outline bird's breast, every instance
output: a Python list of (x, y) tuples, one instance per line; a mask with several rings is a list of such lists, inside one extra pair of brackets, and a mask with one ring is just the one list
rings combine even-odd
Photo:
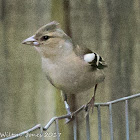
[(84, 62), (84, 61), (67, 59), (66, 61), (66, 59), (57, 63), (53, 63), (51, 60), (42, 58), (42, 65), (43, 71), (44, 71), (46, 75), (48, 80), (57, 88), (62, 90), (68, 93), (68, 92), (74, 94), (81, 91), (86, 90), (92, 87), (97, 83), (103, 80), (104, 79), (104, 75), (100, 72), (94, 71), (91, 70), (89, 65)]

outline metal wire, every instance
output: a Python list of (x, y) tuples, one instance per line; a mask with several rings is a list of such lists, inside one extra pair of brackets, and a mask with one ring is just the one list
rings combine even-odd
[(110, 139), (113, 140), (114, 139), (113, 136), (113, 125), (112, 112), (112, 103), (110, 103), (109, 106), (109, 118), (110, 122), (109, 120), (110, 128)]
[(128, 100), (125, 100), (125, 113), (126, 127), (126, 140), (129, 140), (129, 121), (128, 108)]
[[(125, 117), (126, 135), (126, 140), (129, 140), (130, 136), (129, 135), (129, 116), (128, 105), (129, 101), (128, 100), (140, 97), (140, 93), (133, 95), (126, 97), (125, 97), (115, 100), (104, 103), (95, 103), (95, 105), (93, 106), (97, 107), (98, 123), (98, 139), (101, 140), (102, 140), (102, 136), (101, 119), (101, 107), (103, 106), (107, 106), (109, 110), (109, 117), (110, 135), (110, 139), (112, 140), (114, 139), (113, 132), (113, 123), (112, 106), (113, 104), (121, 102), (125, 102)], [(72, 117), (69, 115), (62, 115), (64, 116), (54, 117), (43, 127), (39, 124), (36, 125), (30, 129), (27, 130), (13, 136), (1, 139), (0, 140), (9, 140), (16, 139), (21, 137), (25, 137), (28, 140), (29, 140), (29, 136), (28, 134), (38, 129), (40, 130), (40, 135), (41, 140), (44, 140), (43, 134), (43, 130), (44, 131), (48, 130), (50, 126), (54, 123), (55, 123), (56, 133), (56, 139), (59, 140), (60, 140), (59, 129), (59, 120)], [(78, 113), (85, 109), (85, 105), (84, 105), (79, 108), (79, 109), (72, 113), (73, 118), (73, 126), (74, 140), (77, 140), (77, 117)], [(85, 119), (86, 121), (86, 130), (87, 140), (90, 140), (90, 126), (89, 119), (89, 115), (88, 113)]]
[(90, 140), (90, 129), (89, 116), (89, 112), (86, 116), (86, 130), (87, 140)]
[(98, 116), (98, 140), (102, 140), (102, 136), (101, 125), (101, 114), (100, 105), (97, 106)]
[(55, 120), (56, 130), (57, 136), (57, 140), (60, 140), (59, 133), (59, 128), (58, 119)]
[(77, 119), (76, 116), (73, 122), (73, 130), (74, 136), (74, 140), (77, 140)]

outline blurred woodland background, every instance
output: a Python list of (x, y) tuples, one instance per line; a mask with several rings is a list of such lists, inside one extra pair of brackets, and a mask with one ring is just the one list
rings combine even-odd
[[(105, 71), (106, 78), (104, 83), (100, 84), (97, 90), (96, 102), (105, 102), (140, 92), (140, 0), (56, 0), (0, 0), (0, 133), (8, 132), (13, 133), (18, 133), (30, 128), (36, 124), (40, 123), (44, 126), (53, 116), (66, 114), (62, 100), (60, 95), (60, 91), (56, 90), (46, 79), (41, 69), (41, 60), (39, 54), (35, 51), (33, 47), (26, 46), (21, 44), (22, 41), (35, 33), (35, 31), (43, 25), (55, 20), (59, 22), (63, 30), (72, 37), (75, 43), (88, 48), (100, 54), (106, 60), (108, 67)], [(130, 134), (130, 140), (136, 140), (140, 139), (140, 105), (138, 101), (131, 101), (129, 106)], [(113, 110), (114, 136), (115, 140), (125, 140), (125, 125), (123, 104), (113, 106)], [(109, 140), (108, 113), (104, 107), (101, 111), (102, 117), (102, 135), (103, 140)], [(72, 95), (69, 99), (69, 104), (71, 104), (73, 110), (86, 103), (85, 97), (88, 101), (91, 96), (76, 95)], [(62, 140), (72, 140), (73, 133), (71, 123), (66, 126), (62, 120), (60, 131)], [(96, 109), (95, 113), (91, 114), (91, 134), (93, 140), (98, 140), (97, 122)], [(78, 137), (79, 140), (85, 140), (85, 131), (84, 126), (85, 124), (80, 117), (78, 124), (78, 128), (79, 132)], [(30, 138), (34, 140), (38, 138)], [(50, 139), (54, 140), (54, 138), (47, 138)]]

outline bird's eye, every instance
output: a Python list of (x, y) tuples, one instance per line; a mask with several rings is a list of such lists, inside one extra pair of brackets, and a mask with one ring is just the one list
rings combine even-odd
[(43, 40), (48, 40), (49, 38), (49, 36), (45, 35), (47, 36), (43, 36), (42, 39)]

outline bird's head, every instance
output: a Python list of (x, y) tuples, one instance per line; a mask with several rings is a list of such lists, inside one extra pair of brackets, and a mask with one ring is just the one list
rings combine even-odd
[(69, 52), (65, 50), (71, 50), (71, 41), (70, 37), (65, 34), (63, 30), (59, 27), (59, 23), (55, 21), (53, 21), (43, 26), (39, 29), (37, 31), (34, 35), (26, 39), (22, 42), (22, 44), (31, 45), (29, 46), (34, 46), (38, 52), (39, 52), (45, 57), (50, 57), (58, 55), (62, 55), (62, 53)]

